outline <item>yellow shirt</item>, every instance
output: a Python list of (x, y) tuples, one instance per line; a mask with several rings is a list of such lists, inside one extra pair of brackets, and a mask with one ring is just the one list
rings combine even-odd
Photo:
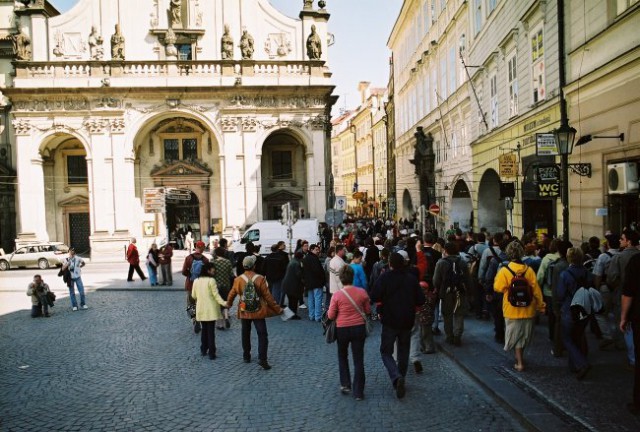
[(528, 267), (524, 276), (526, 278), (533, 290), (534, 301), (527, 307), (516, 307), (512, 306), (508, 299), (508, 291), (512, 280), (514, 276), (507, 268), (501, 268), (498, 272), (494, 280), (494, 291), (498, 293), (503, 293), (503, 314), (505, 318), (514, 319), (533, 318), (536, 314), (536, 309), (543, 313), (545, 309), (545, 305), (540, 287), (537, 281), (535, 272), (528, 266), (514, 262), (509, 262), (508, 267), (517, 274), (521, 274)]
[(219, 305), (226, 306), (226, 301), (220, 296), (214, 277), (198, 277), (194, 282), (191, 295), (196, 302), (196, 321), (215, 321), (223, 318)]

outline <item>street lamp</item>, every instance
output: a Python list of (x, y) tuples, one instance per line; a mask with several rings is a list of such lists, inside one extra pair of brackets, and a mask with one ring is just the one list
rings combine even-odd
[(562, 207), (563, 235), (563, 240), (569, 241), (569, 189), (568, 172), (569, 170), (568, 157), (572, 152), (576, 133), (576, 129), (569, 126), (567, 121), (564, 118), (559, 128), (553, 131), (556, 143), (558, 153), (561, 157), (562, 195), (561, 193)]

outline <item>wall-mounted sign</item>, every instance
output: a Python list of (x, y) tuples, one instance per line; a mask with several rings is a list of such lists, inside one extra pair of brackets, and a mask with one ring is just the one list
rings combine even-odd
[(144, 209), (145, 213), (165, 213), (165, 188), (159, 187), (161, 188), (145, 188), (143, 192), (143, 197)]
[(536, 177), (536, 181), (546, 183), (552, 183), (556, 182), (560, 180), (560, 171), (557, 165), (543, 165), (537, 166), (535, 171)]
[(347, 209), (347, 201), (346, 196), (336, 196), (335, 201), (335, 210), (343, 210), (343, 211)]
[(554, 198), (560, 196), (560, 182), (554, 183), (537, 183), (536, 188), (537, 196), (541, 198)]
[(555, 137), (553, 133), (539, 133), (535, 134), (536, 140), (536, 156), (554, 156), (558, 155), (556, 142)]
[(507, 153), (499, 156), (499, 176), (505, 178), (518, 177), (518, 164), (517, 157), (516, 153)]

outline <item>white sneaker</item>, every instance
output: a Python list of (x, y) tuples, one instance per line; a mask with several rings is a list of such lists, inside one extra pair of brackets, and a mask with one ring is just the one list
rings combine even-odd
[(72, 310), (74, 311), (78, 311), (78, 307), (73, 307)]
[(80, 307), (84, 310), (87, 310), (88, 308), (88, 306), (86, 305), (84, 305)]
[(302, 303), (304, 304), (299, 305), (299, 309), (307, 309), (307, 308), (306, 304)]

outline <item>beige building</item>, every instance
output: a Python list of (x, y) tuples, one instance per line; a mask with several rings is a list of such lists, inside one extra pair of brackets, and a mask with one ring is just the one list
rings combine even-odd
[[(374, 174), (373, 176), (375, 188), (376, 215), (383, 217), (388, 215), (387, 211), (388, 184), (387, 167), (388, 163), (387, 154), (387, 119), (383, 101), (383, 107), (377, 109), (373, 115), (372, 122), (372, 131), (374, 162)], [(386, 90), (382, 100), (385, 101), (387, 97)]]
[[(471, 96), (467, 83), (467, 75), (461, 61), (461, 55), (466, 57), (469, 43), (469, 2), (458, 0), (439, 2), (424, 0), (405, 0), (387, 44), (393, 53), (393, 63), (395, 119), (395, 168), (397, 211), (398, 217), (411, 218), (421, 205), (439, 204), (441, 211), (439, 217), (430, 219), (427, 224), (443, 229), (445, 225), (455, 223), (464, 229), (472, 228), (472, 205), (470, 193), (473, 189), (469, 127), (468, 119), (471, 108)], [(416, 156), (416, 132), (420, 127), (426, 139), (428, 153), (432, 156), (434, 167), (426, 173), (419, 174), (416, 166), (411, 162)]]
[(11, 167), (17, 167), (17, 243), (33, 240), (57, 240), (71, 243), (81, 251), (91, 250), (96, 258), (119, 256), (131, 235), (141, 238), (142, 247), (178, 229), (191, 229), (197, 239), (212, 231), (220, 233), (261, 220), (279, 218), (280, 206), (287, 201), (304, 216), (324, 218), (328, 185), (329, 113), (335, 100), (328, 65), (328, 12), (305, 2), (299, 19), (288, 18), (273, 8), (267, 0), (184, 0), (175, 4), (165, 0), (144, 0), (133, 4), (100, 0), (82, 0), (71, 10), (61, 15), (45, 2), (25, 6), (20, 2), (1, 3), (11, 20), (3, 22), (3, 31), (17, 41), (13, 65), (2, 59), (5, 103), (11, 111)]

